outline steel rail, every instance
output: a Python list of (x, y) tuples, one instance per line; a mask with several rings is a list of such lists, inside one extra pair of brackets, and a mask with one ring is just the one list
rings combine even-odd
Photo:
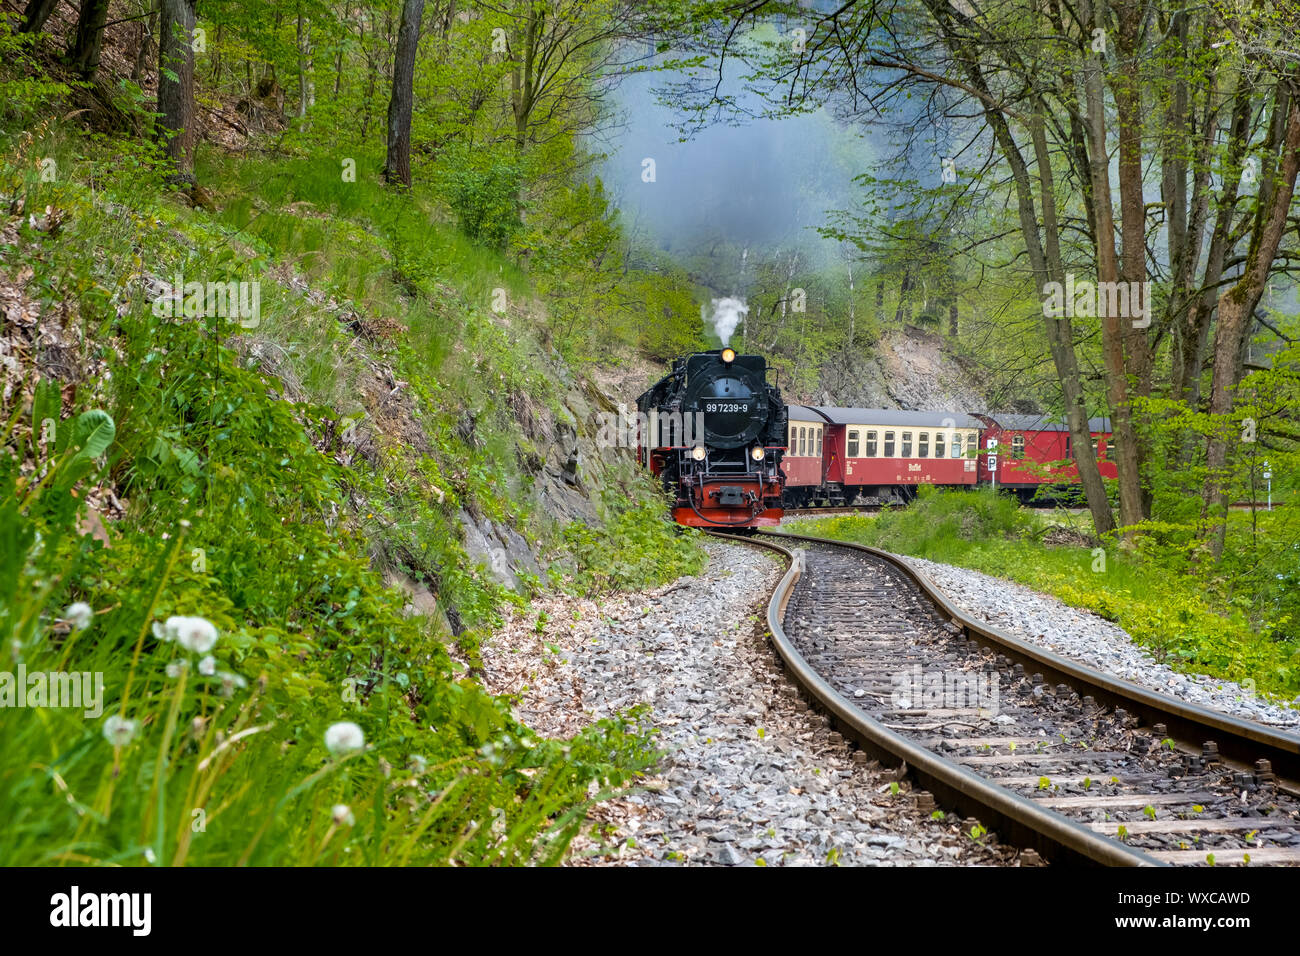
[[(836, 726), (883, 762), (891, 765), (904, 764), (909, 774), (944, 805), (979, 819), (982, 824), (1017, 846), (1033, 848), (1046, 859), (1066, 863), (1119, 866), (1165, 866), (1139, 850), (1100, 835), (1062, 815), (1049, 810), (921, 746), (881, 724), (843, 697), (813, 669), (788, 639), (783, 626), (785, 611), (801, 572), (793, 552), (782, 544), (710, 531), (714, 537), (767, 549), (784, 556), (790, 564), (768, 603), (767, 630), (786, 669), (801, 688), (822, 709), (831, 714)], [(775, 537), (797, 537), (781, 534)]]
[(956, 606), (924, 574), (896, 556), (871, 546), (783, 532), (761, 532), (783, 538), (862, 551), (888, 562), (915, 583), (940, 610), (968, 636), (1025, 666), (1027, 673), (1041, 672), (1049, 683), (1065, 683), (1077, 690), (1113, 707), (1121, 707), (1152, 725), (1159, 723), (1167, 726), (1166, 736), (1194, 752), (1200, 752), (1207, 741), (1214, 741), (1225, 764), (1254, 773), (1256, 760), (1267, 759), (1281, 789), (1300, 796), (1300, 737), (1253, 722), (1160, 694), (1138, 684), (1108, 674), (1052, 652), (1011, 635), (991, 625), (972, 618)]

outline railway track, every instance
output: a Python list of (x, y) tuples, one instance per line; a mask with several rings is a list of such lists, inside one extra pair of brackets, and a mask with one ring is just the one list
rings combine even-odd
[(919, 573), (889, 554), (862, 546), (786, 533), (768, 533), (759, 538), (722, 537), (782, 552), (791, 563), (768, 604), (768, 626), (778, 653), (802, 691), (845, 734), (885, 763), (904, 763), (915, 781), (940, 802), (1048, 860), (1124, 866), (1257, 864), (1300, 865), (1300, 738), (1177, 700), (1091, 669), (968, 618)]

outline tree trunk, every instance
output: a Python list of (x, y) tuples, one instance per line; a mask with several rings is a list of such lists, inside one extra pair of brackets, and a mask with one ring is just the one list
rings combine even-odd
[(131, 76), (132, 81), (138, 82), (143, 75), (145, 67), (148, 61), (153, 38), (157, 35), (159, 13), (157, 3), (151, 7), (151, 14), (140, 22), (140, 39), (133, 65)]
[(109, 4), (107, 0), (82, 0), (74, 40), (69, 56), (71, 65), (83, 79), (93, 79), (99, 65), (103, 34), (107, 18)]
[(187, 183), (193, 183), (193, 152), (196, 140), (195, 124), (193, 31), (195, 24), (195, 0), (162, 0), (159, 36), (159, 71), (158, 87), (159, 131), (165, 150), (175, 167), (177, 178)]
[[(1114, 529), (1114, 516), (1092, 448), (1088, 411), (1073, 340), (1072, 323), (1067, 315), (1054, 318), (1045, 316), (1044, 323), (1050, 350), (1061, 386), (1067, 425), (1076, 467), (1097, 535), (1105, 534)], [(1019, 174), (1013, 162), (1012, 167), (1018, 191), (1023, 187), (1021, 203), (1022, 233), (1033, 223), (1034, 242), (1030, 244), (1030, 260), (1041, 283), (1050, 280), (1064, 285), (1065, 275), (1060, 255), (1054, 180), (1041, 114), (1036, 116), (1031, 131), (1040, 187), (1040, 199), (1046, 248), (1037, 245), (1038, 235), (1027, 171), (1021, 161)]]
[(520, 50), (513, 51), (517, 61), (511, 75), (511, 104), (515, 125), (515, 141), (517, 150), (522, 153), (527, 141), (527, 129), (536, 101), (534, 81), (535, 59), (542, 26), (541, 19), (543, 15), (536, 4), (529, 3), (526, 27), (522, 42), (517, 35), (516, 42), (522, 49), (522, 60), (518, 59)]
[(1241, 357), (1255, 309), (1264, 290), (1270, 270), (1284, 231), (1300, 164), (1300, 98), (1288, 92), (1285, 76), (1279, 83), (1278, 97), (1275, 103), (1275, 125), (1283, 112), (1287, 116), (1285, 137), (1275, 176), (1262, 178), (1250, 247), (1240, 280), (1219, 297), (1210, 411), (1221, 423), (1209, 440), (1207, 447), (1207, 476), (1204, 494), (1205, 515), (1210, 519), (1207, 535), (1211, 552), (1216, 561), (1222, 556), (1226, 535), (1228, 431), (1226, 419), (1234, 407), (1234, 393), (1242, 371)]
[[(1103, 358), (1106, 371), (1107, 396), (1112, 418), (1112, 431), (1117, 445), (1120, 500), (1120, 524), (1127, 528), (1142, 521), (1142, 497), (1137, 462), (1137, 448), (1131, 417), (1127, 364), (1125, 360), (1126, 325), (1132, 320), (1116, 315), (1107, 314), (1101, 317)], [(1097, 52), (1089, 52), (1087, 59), (1085, 87), (1089, 172), (1094, 212), (1094, 238), (1097, 254), (1098, 284), (1119, 282), (1119, 262), (1115, 246), (1102, 74), (1103, 66)], [(1106, 26), (1099, 15), (1094, 23), (1090, 4), (1085, 1), (1080, 7), (1082, 21), (1100, 27)]]
[(299, 84), (299, 105), (298, 114), (300, 118), (305, 117), (308, 110), (314, 103), (314, 83), (311, 77), (313, 65), (311, 56), (312, 52), (310, 36), (310, 22), (303, 14), (301, 0), (299, 0), (297, 11), (297, 44)]
[(413, 75), (425, 0), (404, 0), (394, 62), (392, 90), (388, 112), (387, 158), (385, 168), (385, 181), (407, 187), (411, 186), (410, 155), (410, 135), (413, 106)]
[(30, 0), (26, 6), (19, 32), (30, 33), (41, 33), (45, 24), (60, 0)]

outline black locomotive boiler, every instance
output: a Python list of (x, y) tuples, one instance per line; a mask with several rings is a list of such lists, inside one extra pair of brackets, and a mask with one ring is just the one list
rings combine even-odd
[(786, 408), (777, 387), (767, 382), (767, 363), (761, 355), (738, 355), (730, 348), (691, 354), (675, 361), (671, 372), (638, 398), (638, 461), (659, 477), (674, 499), (673, 516), (680, 524), (702, 527), (750, 528), (780, 524), (783, 477), (781, 464), (786, 442)]

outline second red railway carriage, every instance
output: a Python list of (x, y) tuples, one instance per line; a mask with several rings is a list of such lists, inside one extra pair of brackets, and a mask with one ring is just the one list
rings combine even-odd
[[(998, 413), (994, 415), (977, 415), (983, 425), (983, 442), (994, 440), (998, 453), (996, 460), (996, 483), (998, 487), (1015, 490), (1026, 496), (1049, 484), (1078, 483), (1078, 471), (1075, 465), (1070, 433), (1064, 421), (1040, 415)], [(1093, 452), (1102, 478), (1117, 478), (1117, 467), (1109, 453), (1112, 441), (1110, 418), (1090, 418), (1089, 423)], [(987, 455), (981, 454), (979, 464), (979, 483), (992, 483), (994, 478)]]
[[(988, 441), (996, 443), (997, 484), (1025, 495), (1051, 483), (1078, 483), (1066, 424), (1043, 415), (969, 415), (964, 413), (790, 405), (787, 409), (787, 448), (782, 467), (785, 477), (784, 501), (789, 506), (868, 504), (910, 498), (919, 484), (955, 487), (992, 483)], [(1106, 458), (1111, 435), (1109, 419), (1093, 418), (1089, 424), (1103, 477), (1115, 477), (1115, 464)]]

